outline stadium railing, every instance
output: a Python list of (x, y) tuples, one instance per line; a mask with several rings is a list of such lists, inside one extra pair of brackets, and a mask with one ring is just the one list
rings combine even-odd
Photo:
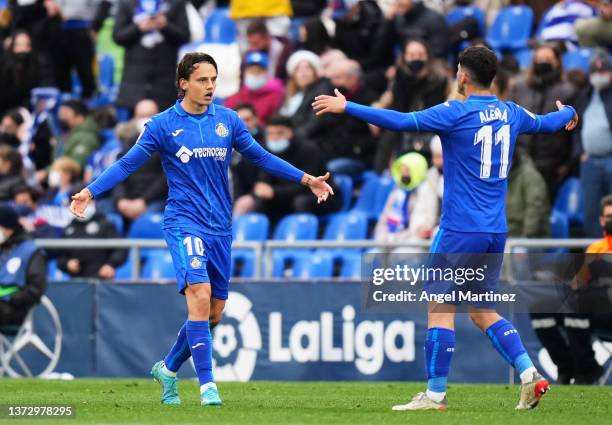
[[(394, 249), (401, 248), (411, 248), (427, 250), (430, 246), (430, 241), (394, 242), (383, 242), (371, 240), (354, 240), (336, 241), (324, 240), (302, 241), (281, 241), (270, 240), (262, 242), (254, 242), (246, 241), (233, 243), (232, 249), (250, 249), (254, 251), (255, 261), (254, 279), (270, 278), (272, 273), (273, 251), (280, 249), (353, 248), (366, 249), (379, 249), (383, 252), (390, 252)], [(81, 248), (92, 249), (129, 249), (131, 258), (136, 260), (132, 262), (131, 277), (135, 280), (139, 280), (142, 265), (141, 250), (149, 248), (166, 248), (165, 240), (139, 239), (37, 239), (36, 242), (40, 247), (52, 250)], [(595, 240), (589, 239), (544, 239), (510, 238), (506, 244), (506, 252), (511, 253), (523, 249), (549, 249), (568, 248), (578, 249), (585, 248)]]

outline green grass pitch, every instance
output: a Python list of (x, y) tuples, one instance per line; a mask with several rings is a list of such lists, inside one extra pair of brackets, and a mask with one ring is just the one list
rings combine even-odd
[(423, 383), (311, 382), (272, 382), (220, 383), (219, 388), (225, 406), (214, 408), (201, 408), (198, 403), (198, 386), (196, 380), (179, 381), (179, 389), (183, 404), (179, 406), (162, 406), (159, 402), (160, 388), (151, 380), (126, 380), (78, 379), (73, 381), (18, 380), (0, 379), (0, 404), (31, 405), (74, 405), (77, 417), (70, 419), (38, 419), (0, 420), (0, 423), (25, 424), (169, 424), (173, 425), (186, 424), (266, 424), (366, 424), (370, 425), (395, 424), (467, 424), (471, 425), (512, 424), (522, 425), (597, 424), (612, 424), (612, 387), (553, 386), (538, 408), (532, 411), (513, 411), (518, 398), (518, 386), (459, 384), (451, 385), (448, 392), (450, 407), (447, 412), (394, 412), (390, 410), (393, 404), (406, 402), (410, 396), (424, 387)]

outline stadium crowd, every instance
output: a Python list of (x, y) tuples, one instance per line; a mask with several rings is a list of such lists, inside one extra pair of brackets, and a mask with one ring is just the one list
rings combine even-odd
[[(351, 178), (349, 201), (369, 179), (389, 176), (392, 164), (406, 152), (419, 152), (432, 165), (422, 188), (406, 197), (399, 180), (371, 236), (383, 240), (403, 238), (430, 239), (435, 232), (443, 184), (439, 141), (431, 134), (397, 133), (370, 126), (347, 115), (315, 116), (310, 105), (316, 95), (340, 90), (350, 100), (406, 112), (420, 110), (459, 96), (454, 83), (456, 54), (467, 45), (484, 44), (496, 50), (500, 61), (494, 88), (499, 98), (513, 101), (540, 115), (556, 109), (555, 100), (577, 106), (582, 126), (572, 133), (521, 136), (509, 178), (507, 215), (510, 236), (550, 237), (551, 208), (559, 197), (568, 197), (564, 185), (584, 197), (584, 215), (568, 233), (554, 236), (600, 237), (599, 199), (612, 192), (612, 65), (608, 51), (612, 45), (612, 5), (609, 1), (399, 0), (264, 0), (258, 1), (148, 0), (9, 0), (0, 6), (0, 33), (2, 39), (0, 109), (0, 199), (17, 205), (23, 226), (37, 237), (114, 237), (127, 235), (132, 222), (147, 212), (162, 212), (168, 189), (158, 155), (90, 208), (85, 222), (73, 221), (67, 207), (71, 196), (132, 147), (149, 118), (176, 101), (175, 69), (179, 56), (194, 49), (212, 54), (221, 66), (216, 101), (237, 111), (255, 139), (272, 152), (314, 174), (330, 170), (333, 175)], [(341, 192), (323, 206), (317, 206), (306, 190), (264, 174), (234, 153), (230, 167), (235, 217), (254, 211), (266, 214), (274, 225), (283, 215), (303, 211), (325, 216), (345, 208)], [(60, 253), (58, 267), (72, 276), (112, 277), (127, 255), (123, 252), (109, 252), (93, 265), (86, 251)], [(522, 37), (512, 15), (518, 16), (529, 37)]]

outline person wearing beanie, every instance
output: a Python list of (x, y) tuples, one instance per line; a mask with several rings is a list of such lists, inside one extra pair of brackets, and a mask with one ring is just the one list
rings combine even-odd
[(18, 326), (22, 323), (30, 309), (39, 302), (47, 286), (47, 264), (44, 252), (39, 248), (21, 226), (17, 212), (13, 207), (7, 204), (0, 204), (0, 326), (14, 325)]
[(312, 121), (317, 119), (311, 110), (311, 105), (316, 95), (320, 93), (327, 93), (332, 91), (332, 87), (327, 79), (322, 78), (320, 60), (319, 56), (310, 51), (305, 50), (301, 50), (292, 54), (286, 65), (289, 78), (284, 102), (279, 112), (283, 116), (289, 117), (292, 121), (294, 129), (303, 137), (307, 137), (308, 129), (313, 125)]

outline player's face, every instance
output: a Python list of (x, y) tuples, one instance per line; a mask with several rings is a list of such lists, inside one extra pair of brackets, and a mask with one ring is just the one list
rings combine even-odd
[(212, 102), (214, 92), (216, 87), (217, 73), (213, 65), (206, 63), (198, 63), (195, 67), (188, 80), (182, 79), (180, 82), (181, 87), (185, 92), (185, 98), (189, 100), (189, 101), (202, 107), (207, 106)]

